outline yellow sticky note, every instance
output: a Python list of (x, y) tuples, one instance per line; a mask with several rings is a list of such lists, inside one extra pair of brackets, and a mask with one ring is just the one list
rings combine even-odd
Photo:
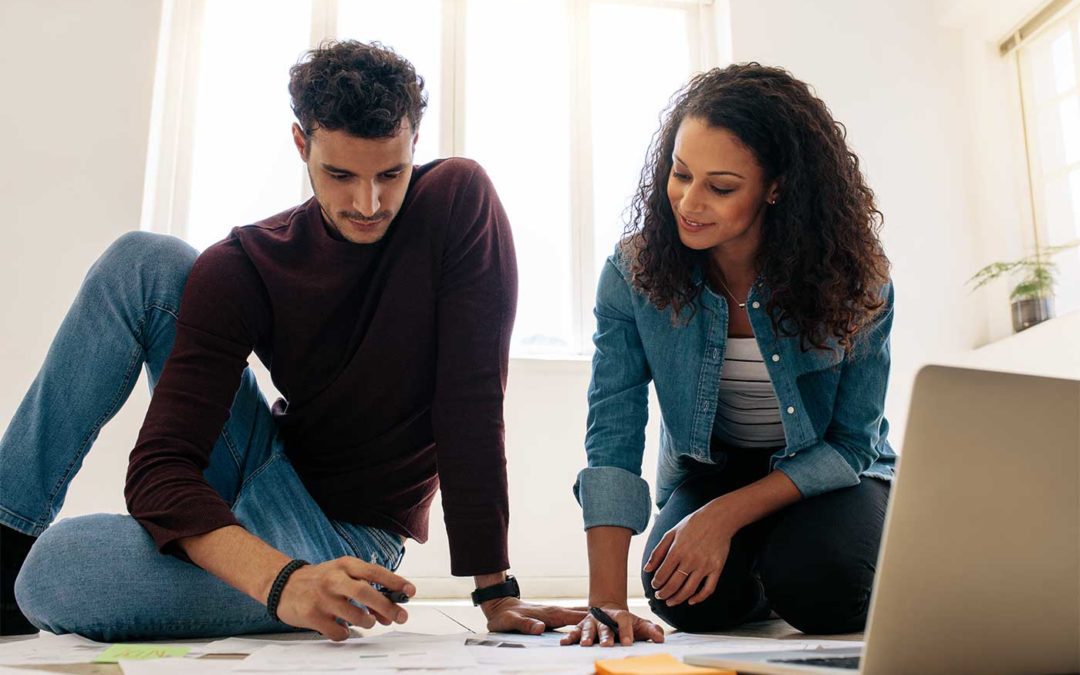
[(171, 657), (184, 657), (191, 649), (187, 647), (183, 647), (149, 644), (114, 644), (104, 651), (94, 659), (94, 663), (117, 663), (121, 660), (147, 660)]
[(685, 664), (669, 654), (657, 654), (645, 656), (637, 656), (618, 659), (599, 660), (595, 662), (595, 672), (599, 675), (737, 675), (734, 670), (692, 666)]

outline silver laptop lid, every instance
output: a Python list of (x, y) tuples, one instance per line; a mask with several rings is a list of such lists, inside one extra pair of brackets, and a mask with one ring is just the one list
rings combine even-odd
[(926, 673), (1047, 673), (1080, 671), (1080, 381), (932, 366), (924, 368), (916, 379), (907, 430), (891, 501), (876, 578), (862, 671), (871, 675)]

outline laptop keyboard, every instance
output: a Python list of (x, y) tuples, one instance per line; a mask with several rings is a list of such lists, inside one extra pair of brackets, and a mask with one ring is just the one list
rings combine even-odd
[(861, 657), (855, 656), (849, 656), (847, 657), (820, 657), (797, 659), (770, 659), (769, 662), (777, 663), (794, 664), (828, 667), (832, 668), (858, 670)]

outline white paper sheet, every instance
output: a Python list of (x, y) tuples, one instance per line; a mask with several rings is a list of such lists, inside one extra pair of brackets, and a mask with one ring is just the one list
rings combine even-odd
[(35, 669), (21, 668), (10, 668), (6, 666), (0, 666), (0, 675), (55, 675), (55, 671), (48, 671)]
[[(661, 653), (667, 653), (680, 658), (689, 654), (712, 653), (734, 653), (810, 649), (820, 646), (839, 647), (860, 647), (862, 642), (809, 640), (800, 641), (759, 638), (746, 638), (680, 633), (666, 635), (665, 643), (639, 642), (631, 646), (601, 647), (561, 646), (556, 649), (521, 649), (474, 646), (468, 648), (480, 664), (502, 668), (512, 668), (517, 672), (534, 672), (561, 666), (577, 666), (586, 667), (598, 660)], [(561, 636), (554, 634), (544, 639), (555, 641), (556, 646)]]
[(320, 672), (346, 670), (422, 669), (475, 668), (478, 662), (464, 645), (465, 634), (447, 635), (423, 635), (390, 633), (378, 636), (357, 637), (341, 642), (324, 641), (269, 645), (258, 650), (235, 665), (234, 672)]
[[(249, 655), (261, 648), (270, 645), (290, 645), (300, 643), (312, 644), (317, 643), (330, 643), (326, 639), (313, 632), (311, 633), (288, 633), (253, 635), (241, 637), (232, 637), (211, 641), (194, 647), (188, 656), (217, 655)], [(430, 636), (425, 634), (402, 631), (389, 631), (382, 634), (383, 638), (395, 639), (406, 638), (425, 638)], [(379, 636), (355, 633), (351, 640), (368, 640)]]
[[(539, 635), (510, 634), (506, 633), (486, 633), (473, 635), (466, 639), (466, 646), (483, 646), (499, 648), (513, 648), (518, 646), (526, 648), (547, 647), (562, 647), (561, 640), (567, 636), (565, 632), (549, 631)], [(667, 634), (665, 644), (670, 645), (690, 645), (703, 643), (716, 644), (718, 637), (709, 635), (681, 633)], [(636, 643), (640, 645), (653, 643)]]
[(188, 659), (166, 658), (151, 660), (139, 660), (135, 661), (123, 660), (119, 662), (120, 667), (125, 675), (191, 675), (195, 673), (202, 675), (210, 675), (231, 673), (238, 661), (233, 659)]
[[(57, 635), (42, 631), (37, 636), (21, 640), (0, 643), (0, 665), (66, 665), (93, 662), (96, 657), (111, 646), (111, 643), (101, 643), (73, 634)], [(153, 644), (191, 648), (190, 657), (200, 655), (208, 641), (180, 641), (176, 642), (153, 642)], [(134, 643), (143, 644), (147, 641), (132, 641)]]
[[(681, 633), (668, 634), (662, 644), (640, 642), (628, 647), (602, 648), (558, 645), (565, 633), (550, 632), (537, 636), (499, 633), (442, 635), (425, 635), (406, 633), (391, 633), (374, 637), (355, 637), (344, 643), (322, 641), (272, 645), (262, 649), (236, 665), (237, 672), (266, 672), (321, 673), (362, 668), (367, 674), (385, 668), (431, 668), (435, 673), (456, 668), (467, 668), (469, 673), (592, 673), (595, 660), (658, 653), (668, 653), (680, 658), (692, 653), (728, 653), (809, 649), (820, 646), (838, 647), (861, 646), (861, 642), (816, 640), (782, 640), (762, 638), (747, 638)], [(419, 675), (423, 671), (410, 670), (408, 675)], [(234, 642), (237, 647), (244, 647), (246, 643)], [(513, 648), (499, 645), (522, 645)], [(207, 649), (217, 649), (212, 643)]]
[(0, 644), (0, 665), (30, 665), (90, 663), (95, 657), (111, 645), (95, 642), (74, 634), (59, 635), (43, 632), (36, 637)]
[(251, 638), (232, 637), (224, 639), (213, 641), (193, 649), (190, 655), (199, 656), (210, 654), (217, 655), (248, 655), (268, 645), (281, 644), (288, 645), (294, 642), (268, 638)]
[(510, 633), (481, 633), (469, 635), (466, 639), (466, 644), (476, 643), (472, 646), (484, 646), (500, 648), (514, 648), (515, 644), (525, 648), (544, 647), (557, 647), (566, 634), (561, 632), (549, 631), (539, 635), (534, 635)]

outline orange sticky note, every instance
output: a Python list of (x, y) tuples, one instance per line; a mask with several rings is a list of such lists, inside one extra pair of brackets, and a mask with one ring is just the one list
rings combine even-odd
[(644, 656), (636, 656), (619, 659), (599, 660), (595, 662), (595, 671), (597, 675), (737, 675), (734, 670), (692, 666), (685, 664), (669, 654), (656, 654)]

